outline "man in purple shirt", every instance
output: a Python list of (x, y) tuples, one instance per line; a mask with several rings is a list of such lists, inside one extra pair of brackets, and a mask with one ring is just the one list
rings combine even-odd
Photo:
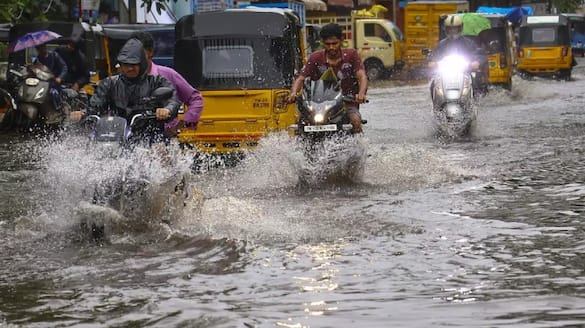
[(148, 73), (152, 75), (161, 75), (171, 82), (175, 87), (179, 101), (187, 105), (188, 107), (181, 120), (176, 119), (166, 124), (166, 131), (169, 136), (176, 136), (184, 127), (195, 129), (201, 115), (203, 107), (203, 99), (201, 93), (190, 85), (177, 71), (169, 67), (157, 65), (152, 61), (154, 54), (154, 40), (151, 34), (145, 31), (136, 31), (130, 37), (141, 41), (145, 50), (148, 64)]

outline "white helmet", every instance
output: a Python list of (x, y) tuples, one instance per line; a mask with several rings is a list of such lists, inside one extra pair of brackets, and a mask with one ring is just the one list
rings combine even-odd
[(457, 38), (462, 35), (463, 26), (463, 22), (462, 18), (458, 15), (448, 15), (444, 22), (445, 32), (447, 37), (453, 38)]

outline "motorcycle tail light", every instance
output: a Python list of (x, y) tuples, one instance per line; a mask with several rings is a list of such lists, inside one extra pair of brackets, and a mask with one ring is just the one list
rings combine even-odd
[(283, 113), (287, 111), (287, 105), (286, 98), (289, 92), (287, 91), (278, 91), (275, 93), (274, 102), (274, 111), (278, 113)]
[(568, 55), (568, 49), (567, 47), (563, 47), (562, 50), (562, 56), (564, 57)]

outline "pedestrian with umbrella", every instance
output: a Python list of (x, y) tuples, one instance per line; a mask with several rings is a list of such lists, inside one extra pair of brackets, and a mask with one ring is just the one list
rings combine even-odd
[(61, 38), (60, 34), (47, 30), (39, 30), (22, 35), (8, 45), (8, 52), (15, 52), (27, 49), (28, 48), (35, 47), (38, 53), (36, 58), (33, 62), (33, 64), (39, 63), (45, 65), (55, 76), (54, 82), (59, 85), (67, 73), (68, 68), (64, 60), (55, 51), (48, 51), (46, 44), (51, 41)]
[(23, 50), (27, 48), (35, 47), (37, 51), (37, 57), (33, 60), (33, 64), (41, 64), (47, 67), (52, 72), (55, 77), (51, 83), (51, 88), (50, 93), (57, 108), (59, 104), (58, 101), (59, 97), (60, 85), (68, 71), (67, 65), (61, 56), (57, 52), (48, 50), (47, 43), (62, 37), (60, 34), (47, 30), (39, 30), (22, 35), (8, 45), (8, 52), (15, 52)]

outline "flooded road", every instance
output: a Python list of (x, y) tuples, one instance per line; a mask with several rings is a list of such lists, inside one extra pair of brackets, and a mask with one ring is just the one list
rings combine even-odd
[(296, 144), (286, 136), (274, 136), (262, 141), (258, 149), (236, 168), (209, 171), (191, 178), (196, 188), (181, 218), (171, 229), (142, 232), (118, 231), (110, 243), (99, 246), (81, 239), (74, 231), (78, 221), (74, 214), (84, 201), (83, 191), (100, 168), (80, 143), (66, 139), (44, 143), (1, 135), (0, 140), (0, 327), (500, 327), (576, 327), (585, 325), (585, 238), (585, 186), (584, 175), (585, 109), (585, 62), (579, 62), (571, 82), (514, 79), (514, 92), (494, 91), (480, 102), (477, 128), (469, 140), (446, 142), (435, 139), (430, 129), (428, 85), (370, 88), (370, 102), (363, 107), (366, 137), (355, 146), (366, 149), (360, 172), (354, 179), (317, 182), (306, 188), (298, 181), (304, 165)]

